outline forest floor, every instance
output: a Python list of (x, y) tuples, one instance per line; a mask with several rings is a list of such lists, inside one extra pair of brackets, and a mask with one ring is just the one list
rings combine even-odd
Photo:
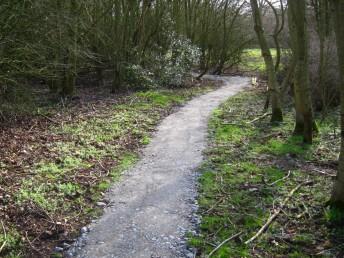
[[(336, 210), (331, 210), (326, 205), (331, 193), (332, 179), (335, 176), (340, 143), (339, 116), (336, 109), (323, 116), (317, 116), (319, 131), (313, 146), (303, 144), (300, 137), (292, 136), (294, 116), (291, 103), (284, 109), (285, 121), (280, 124), (271, 125), (269, 115), (262, 116), (265, 98), (264, 86), (247, 91), (231, 98), (215, 111), (209, 124), (210, 146), (206, 153), (206, 160), (201, 169), (199, 205), (202, 218), (199, 235), (191, 238), (190, 244), (197, 248), (199, 257), (231, 257), (343, 257), (344, 229), (336, 222), (343, 221), (344, 214)], [(279, 213), (272, 224), (256, 239), (248, 244), (244, 242), (254, 236), (275, 212)], [(289, 200), (282, 204), (290, 193), (294, 193)]]
[[(150, 142), (150, 137), (159, 122), (178, 107), (192, 98), (218, 87), (218, 83), (205, 80), (201, 84), (193, 83), (183, 88), (164, 90), (154, 90), (111, 96), (106, 89), (92, 88), (80, 89), (78, 98), (70, 102), (42, 108), (33, 116), (26, 116), (1, 125), (0, 138), (0, 223), (0, 252), (2, 257), (49, 257), (57, 245), (66, 248), (79, 234), (81, 227), (100, 215), (105, 204), (104, 194), (113, 182), (120, 177), (121, 173), (137, 161), (139, 147), (146, 145)], [(59, 247), (56, 251), (61, 251)]]
[(150, 144), (144, 148), (140, 161), (132, 168), (126, 172), (119, 183), (113, 186), (107, 195), (109, 203), (103, 216), (89, 226), (90, 232), (81, 236), (74, 248), (66, 253), (68, 257), (119, 257), (123, 258), (150, 257), (194, 257), (194, 252), (186, 247), (185, 232), (196, 230), (198, 218), (193, 216), (197, 206), (194, 202), (196, 194), (197, 168), (202, 164), (202, 152), (206, 149), (207, 129), (207, 123), (213, 110), (229, 97), (250, 86), (248, 78), (238, 77), (212, 77), (214, 79), (223, 81), (224, 85), (218, 89), (193, 99), (179, 110), (165, 118), (158, 127)]
[[(199, 170), (202, 174), (199, 183), (199, 214), (201, 218), (200, 232), (189, 234), (189, 244), (196, 249), (198, 257), (224, 257), (343, 257), (344, 230), (337, 223), (344, 220), (342, 212), (327, 208), (333, 178), (336, 174), (340, 135), (337, 110), (331, 110), (325, 115), (317, 114), (317, 120), (320, 130), (312, 146), (304, 145), (299, 137), (292, 136), (293, 114), (291, 104), (286, 105), (284, 123), (274, 125), (269, 122), (269, 114), (263, 114), (262, 108), (265, 100), (265, 83), (259, 83), (257, 87), (231, 98), (215, 111), (209, 123), (209, 147), (205, 153), (205, 161)], [(57, 106), (40, 108), (35, 116), (25, 116), (11, 123), (1, 125), (0, 144), (0, 257), (51, 257), (61, 257), (64, 250), (68, 250), (79, 235), (89, 230), (87, 225), (102, 214), (104, 207), (112, 206), (106, 194), (112, 184), (119, 180), (123, 172), (133, 166), (139, 160), (139, 149), (151, 142), (151, 137), (160, 121), (191, 99), (219, 87), (217, 83), (205, 80), (201, 83), (184, 88), (165, 90), (154, 90), (111, 96), (97, 88), (81, 90), (79, 97), (70, 102), (61, 102)], [(244, 54), (243, 62), (237, 70), (255, 76), (265, 70), (258, 49), (250, 49)], [(271, 216), (278, 211), (278, 216), (260, 236), (249, 244), (244, 243), (258, 232)]]

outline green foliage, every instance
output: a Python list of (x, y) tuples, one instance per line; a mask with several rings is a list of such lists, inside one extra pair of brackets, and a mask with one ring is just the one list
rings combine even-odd
[[(262, 56), (261, 51), (260, 49), (256, 49), (252, 48), (254, 49), (245, 49), (242, 56), (241, 61), (239, 68), (244, 71), (250, 71), (254, 72), (255, 71), (261, 74), (264, 74), (266, 69), (264, 60)], [(275, 60), (277, 53), (276, 49), (270, 49), (272, 56)], [(282, 49), (282, 53), (287, 53), (287, 50)]]
[(0, 242), (2, 246), (4, 243), (4, 246), (1, 253), (2, 257), (11, 258), (17, 258), (21, 257), (21, 253), (20, 251), (23, 245), (21, 237), (19, 233), (14, 229), (10, 228), (10, 229), (6, 231), (6, 236), (4, 233), (0, 233)]
[[(135, 152), (140, 145), (149, 143), (151, 134), (154, 128), (163, 116), (171, 109), (185, 102), (195, 95), (208, 91), (209, 87), (192, 88), (188, 89), (177, 88), (172, 90), (152, 90), (145, 92), (134, 93), (121, 99), (120, 104), (113, 105), (107, 105), (105, 109), (98, 110), (90, 116), (86, 115), (81, 116), (60, 126), (54, 125), (47, 129), (47, 134), (53, 135), (59, 139), (55, 141), (49, 141), (44, 145), (36, 145), (36, 142), (28, 147), (34, 149), (47, 146), (50, 151), (34, 158), (32, 163), (25, 163), (24, 170), (16, 179), (11, 197), (4, 197), (6, 207), (15, 207), (19, 210), (16, 212), (25, 218), (32, 218), (32, 213), (41, 215), (34, 217), (36, 223), (41, 223), (38, 231), (32, 232), (30, 228), (24, 226), (23, 230), (18, 231), (19, 239), (26, 238), (25, 231), (30, 231), (30, 236), (36, 237), (47, 231), (51, 231), (49, 227), (51, 226), (46, 217), (55, 221), (66, 221), (66, 227), (75, 228), (82, 224), (88, 223), (90, 219), (99, 216), (102, 212), (101, 208), (96, 206), (96, 202), (103, 201), (105, 191), (109, 189), (114, 181), (118, 180), (124, 171), (130, 169), (137, 161), (139, 157)], [(21, 245), (12, 244), (6, 246), (6, 257), (22, 257), (22, 253), (32, 248), (25, 240)], [(9, 173), (10, 165), (5, 161), (0, 161), (1, 172)], [(16, 222), (3, 220), (14, 227)], [(55, 240), (49, 239), (39, 240), (48, 243)], [(53, 231), (54, 236), (59, 237), (60, 233)], [(5, 182), (6, 177), (0, 179), (0, 182)], [(18, 175), (12, 171), (14, 176)], [(22, 213), (21, 211), (31, 211)]]
[(326, 210), (325, 214), (325, 218), (326, 218), (328, 222), (333, 223), (331, 224), (336, 225), (340, 226), (344, 224), (344, 208), (341, 206), (337, 206), (333, 205), (333, 206)]
[(57, 184), (57, 189), (62, 195), (62, 197), (69, 196), (71, 197), (76, 195), (78, 194), (82, 194), (83, 192), (80, 187), (79, 185), (68, 182), (69, 183), (61, 184)]
[[(231, 66), (239, 62), (243, 51), (249, 40), (243, 27), (247, 27), (247, 17), (242, 12), (243, 7), (239, 0), (231, 1), (221, 1), (215, 4), (210, 1), (198, 2), (194, 0), (185, 2), (177, 0), (169, 1), (156, 1), (154, 4), (137, 0), (131, 1), (110, 0), (98, 1), (93, 0), (87, 1), (27, 1), (23, 4), (17, 1), (3, 0), (0, 5), (1, 16), (0, 21), (1, 47), (0, 56), (0, 94), (1, 98), (0, 111), (4, 113), (17, 113), (29, 110), (31, 101), (29, 92), (37, 90), (32, 86), (42, 83), (54, 94), (58, 93), (63, 97), (74, 94), (76, 90), (75, 85), (78, 77), (87, 73), (89, 77), (96, 78), (99, 82), (110, 81), (112, 92), (125, 88), (151, 89), (160, 86), (181, 86), (194, 66), (201, 63), (202, 69), (213, 67), (222, 72), (226, 66)], [(47, 102), (47, 98), (41, 99), (37, 102)]]
[(139, 97), (146, 101), (151, 105), (156, 106), (166, 107), (174, 103), (180, 104), (183, 103), (183, 97), (179, 96), (177, 96), (168, 92), (161, 92), (151, 91), (147, 91), (145, 92), (140, 92), (136, 94)]
[(239, 126), (233, 125), (223, 125), (217, 129), (215, 138), (220, 142), (224, 141), (227, 142), (240, 142), (243, 138), (247, 131)]
[(149, 136), (148, 135), (144, 135), (141, 141), (141, 144), (146, 145), (148, 145), (149, 144), (151, 140)]
[(36, 169), (36, 173), (37, 173), (48, 178), (57, 178), (62, 176), (67, 172), (77, 168), (87, 167), (89, 165), (81, 159), (71, 156), (67, 157), (63, 157), (54, 163), (50, 162), (46, 163), (44, 162), (37, 164)]
[[(333, 248), (328, 250), (329, 255), (339, 253), (342, 247), (343, 232), (328, 227), (330, 221), (343, 221), (342, 212), (331, 209), (324, 210), (324, 205), (328, 200), (332, 185), (331, 178), (309, 170), (309, 163), (316, 165), (320, 156), (324, 160), (333, 158), (331, 151), (324, 152), (330, 145), (336, 149), (340, 142), (332, 139), (316, 140), (313, 147), (304, 145), (299, 137), (290, 137), (293, 127), (293, 111), (285, 109), (286, 121), (278, 127), (271, 125), (268, 119), (263, 119), (253, 123), (247, 123), (259, 116), (260, 107), (264, 102), (264, 93), (249, 90), (230, 99), (215, 111), (209, 125), (210, 137), (210, 148), (206, 151), (207, 157), (201, 169), (202, 174), (199, 180), (200, 186), (200, 194), (198, 200), (202, 217), (200, 234), (189, 238), (189, 244), (197, 248), (201, 258), (206, 256), (221, 242), (237, 233), (242, 232), (241, 236), (223, 245), (212, 257), (248, 257), (255, 256), (258, 252), (261, 257), (309, 257), (315, 254), (314, 250)], [(265, 232), (250, 246), (243, 243), (255, 234), (294, 187), (301, 183), (312, 179), (312, 185), (302, 187), (294, 194), (281, 213)], [(328, 127), (328, 122), (324, 121), (320, 128), (320, 132)], [(320, 138), (326, 137), (326, 133), (320, 133)]]
[(42, 209), (48, 211), (55, 211), (58, 207), (58, 200), (56, 199), (49, 199), (48, 194), (52, 192), (53, 188), (54, 187), (50, 184), (39, 184), (39, 182), (37, 182), (30, 180), (23, 180), (22, 185), (16, 198), (18, 203), (18, 204), (22, 204), (26, 202), (31, 202), (33, 203)]
[(308, 147), (303, 145), (303, 141), (302, 137), (296, 136), (292, 136), (286, 140), (274, 139), (269, 140), (265, 145), (258, 145), (254, 147), (254, 151), (258, 152), (259, 153), (266, 153), (278, 155), (283, 156), (283, 155), (292, 154), (301, 156), (306, 154)]
[(138, 158), (138, 157), (136, 154), (132, 153), (125, 153), (120, 160), (118, 164), (115, 168), (112, 169), (111, 174), (111, 175), (113, 178), (117, 178), (120, 174), (122, 172), (129, 169), (132, 166), (137, 162)]
[[(262, 73), (265, 72), (265, 65), (263, 57), (261, 55), (261, 50), (259, 49), (248, 49), (244, 51), (242, 58), (241, 69), (246, 71), (253, 71), (257, 70)], [(274, 57), (277, 51), (271, 50), (271, 53)]]
[(107, 180), (100, 182), (98, 185), (98, 189), (103, 192), (109, 189), (111, 185), (111, 184), (109, 180)]

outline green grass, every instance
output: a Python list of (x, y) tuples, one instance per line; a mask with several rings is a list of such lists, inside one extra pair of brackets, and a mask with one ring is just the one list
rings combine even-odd
[(119, 177), (121, 172), (127, 170), (131, 167), (136, 163), (138, 159), (138, 155), (134, 153), (126, 153), (122, 155), (119, 162), (117, 166), (111, 169), (111, 173), (110, 174), (112, 178), (117, 178)]
[[(285, 109), (285, 122), (278, 126), (270, 124), (268, 118), (252, 123), (248, 123), (260, 115), (265, 99), (263, 93), (256, 90), (242, 93), (230, 99), (215, 111), (209, 124), (210, 146), (206, 153), (206, 160), (201, 169), (199, 204), (202, 217), (200, 234), (190, 237), (189, 244), (197, 248), (199, 257), (206, 257), (219, 243), (239, 232), (243, 232), (239, 237), (222, 246), (212, 257), (309, 257), (318, 253), (333, 255), (337, 254), (342, 247), (340, 243), (344, 238), (343, 232), (339, 232), (330, 227), (330, 222), (342, 220), (342, 212), (328, 209), (325, 205), (329, 198), (332, 185), (331, 178), (317, 173), (308, 166), (311, 162), (316, 167), (320, 155), (325, 162), (335, 160), (338, 154), (339, 138), (335, 140), (329, 139), (328, 132), (333, 131), (334, 119), (328, 119), (319, 123), (320, 132), (313, 146), (304, 145), (300, 137), (291, 136), (293, 128), (293, 114), (292, 109)], [(302, 187), (291, 199), (280, 215), (267, 231), (252, 244), (246, 246), (243, 242), (253, 236), (266, 221), (275, 208), (279, 205), (292, 189), (300, 183), (309, 180), (313, 181), (311, 185)], [(289, 174), (288, 179), (282, 179)]]
[[(239, 69), (243, 71), (252, 72), (257, 72), (261, 74), (265, 73), (265, 65), (264, 60), (261, 54), (261, 50), (259, 49), (251, 48), (253, 49), (247, 49), (243, 52), (241, 65), (240, 63), (239, 68)], [(275, 59), (277, 54), (277, 53), (276, 49), (270, 49), (273, 59)], [(287, 50), (282, 50), (282, 53), (286, 53)]]
[(172, 104), (173, 103), (182, 104), (185, 100), (182, 96), (174, 95), (176, 94), (166, 92), (163, 94), (159, 92), (153, 91), (148, 91), (146, 92), (140, 92), (135, 95), (141, 98), (142, 98), (152, 105), (157, 105), (163, 107), (167, 107), (167, 106)]
[[(88, 199), (98, 200), (100, 197), (99, 193), (107, 190), (113, 180), (117, 179), (122, 171), (128, 169), (137, 159), (137, 155), (125, 152), (126, 147), (119, 143), (129, 138), (137, 144), (150, 144), (150, 133), (161, 117), (162, 109), (181, 104), (189, 99), (190, 95), (164, 90), (166, 91), (152, 91), (136, 93), (128, 104), (124, 104), (113, 106), (110, 112), (90, 117), (52, 129), (55, 133), (64, 135), (68, 140), (52, 142), (50, 149), (56, 155), (55, 159), (42, 160), (33, 165), (33, 176), (29, 179), (23, 179), (21, 188), (17, 194), (17, 203), (30, 202), (49, 212), (62, 212), (66, 213), (73, 212), (74, 198), (79, 206), (88, 206)], [(108, 176), (95, 177), (95, 185), (90, 188), (87, 184), (80, 184), (79, 180), (75, 180), (74, 176), (89, 170), (93, 173), (92, 166), (100, 164), (105, 158), (119, 161), (110, 169)], [(66, 197), (71, 202), (65, 202)]]
[[(3, 252), (9, 257), (23, 257), (27, 249), (36, 254), (27, 240), (25, 231), (29, 232), (28, 239), (36, 243), (44, 243), (34, 247), (49, 255), (49, 250), (58, 244), (59, 239), (65, 239), (67, 233), (71, 238), (76, 236), (79, 228), (101, 214), (101, 210), (95, 203), (104, 201), (104, 192), (108, 190), (114, 182), (120, 178), (121, 174), (135, 164), (139, 158), (136, 152), (140, 146), (149, 144), (151, 135), (160, 120), (171, 112), (173, 108), (184, 103), (199, 94), (209, 91), (210, 87), (167, 90), (155, 90), (135, 93), (120, 100), (118, 104), (114, 105), (101, 106), (95, 111), (78, 116), (74, 119), (59, 126), (54, 125), (49, 128), (47, 134), (58, 139), (49, 141), (41, 156), (34, 157), (34, 162), (29, 164), (17, 180), (15, 188), (11, 189), (11, 205), (17, 208), (19, 213), (27, 211), (14, 220), (5, 223), (6, 228), (14, 229), (8, 235), (7, 244)], [(16, 227), (15, 220), (22, 221), (29, 220), (31, 225), (40, 225), (33, 233), (31, 229)], [(50, 221), (63, 222), (65, 232), (56, 226), (52, 230)], [(8, 165), (0, 162), (0, 169), (7, 169)], [(42, 239), (46, 231), (53, 235)], [(41, 147), (35, 143), (29, 148), (37, 148)], [(0, 233), (0, 245), (3, 237)]]
[[(263, 57), (261, 55), (261, 50), (259, 49), (249, 49), (245, 50), (242, 57), (242, 61), (241, 66), (240, 65), (241, 70), (249, 71), (253, 71), (264, 72), (265, 70), (265, 65)], [(274, 56), (276, 55), (276, 51), (274, 50), (272, 50), (272, 55)]]
[(6, 232), (0, 233), (0, 241), (1, 245), (4, 245), (1, 253), (1, 257), (12, 258), (18, 258), (22, 256), (24, 254), (22, 253), (23, 252), (17, 251), (22, 249), (23, 247), (20, 234), (15, 230), (11, 228)]

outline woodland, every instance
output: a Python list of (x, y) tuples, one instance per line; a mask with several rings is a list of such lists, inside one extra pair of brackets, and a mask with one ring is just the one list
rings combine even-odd
[(197, 198), (201, 220), (197, 233), (187, 233), (188, 244), (196, 257), (343, 257), (344, 250), (344, 0), (101, 0), (1, 0), (0, 8), (0, 257), (64, 257), (87, 224), (100, 217), (107, 202), (106, 193), (114, 182), (120, 182), (122, 173), (140, 160), (140, 149), (149, 144), (160, 122), (190, 100), (222, 86), (220, 82), (208, 79), (207, 74), (219, 76), (242, 76), (250, 79), (250, 88), (229, 99), (214, 111), (208, 125), (208, 145), (200, 171)]

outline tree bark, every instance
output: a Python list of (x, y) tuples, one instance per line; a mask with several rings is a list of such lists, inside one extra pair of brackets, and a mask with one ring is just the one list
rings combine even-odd
[(115, 62), (113, 70), (113, 75), (111, 89), (111, 93), (116, 93), (121, 90), (122, 86), (122, 76), (121, 71), (122, 73), (121, 66), (121, 65)]
[(315, 13), (317, 28), (317, 32), (319, 39), (319, 60), (320, 60), (318, 68), (319, 80), (318, 87), (319, 93), (321, 96), (321, 109), (326, 111), (327, 109), (328, 101), (327, 90), (325, 82), (327, 71), (327, 54), (325, 50), (326, 44), (326, 40), (329, 34), (328, 23), (329, 25), (328, 0), (312, 0), (311, 3)]
[(304, 142), (311, 144), (313, 140), (313, 129), (314, 125), (312, 105), (310, 90), (308, 63), (308, 40), (306, 20), (306, 0), (288, 0), (288, 7), (289, 28), (292, 44), (293, 57), (296, 63), (294, 73), (294, 96), (296, 115), (296, 122), (294, 134), (303, 135)]
[(339, 166), (337, 176), (335, 180), (332, 195), (331, 202), (334, 204), (339, 204), (344, 205), (344, 25), (343, 27), (344, 21), (344, 0), (330, 0), (333, 10), (335, 32), (336, 34), (337, 47), (339, 63), (341, 80), (340, 84), (341, 100), (341, 149), (339, 161)]
[(268, 77), (268, 88), (271, 99), (272, 113), (271, 122), (283, 122), (283, 117), (280, 98), (279, 92), (279, 88), (276, 76), (276, 73), (274, 64), (270, 49), (267, 42), (262, 25), (262, 21), (261, 14), (258, 4), (257, 0), (250, 0), (251, 4), (255, 29), (264, 60)]

